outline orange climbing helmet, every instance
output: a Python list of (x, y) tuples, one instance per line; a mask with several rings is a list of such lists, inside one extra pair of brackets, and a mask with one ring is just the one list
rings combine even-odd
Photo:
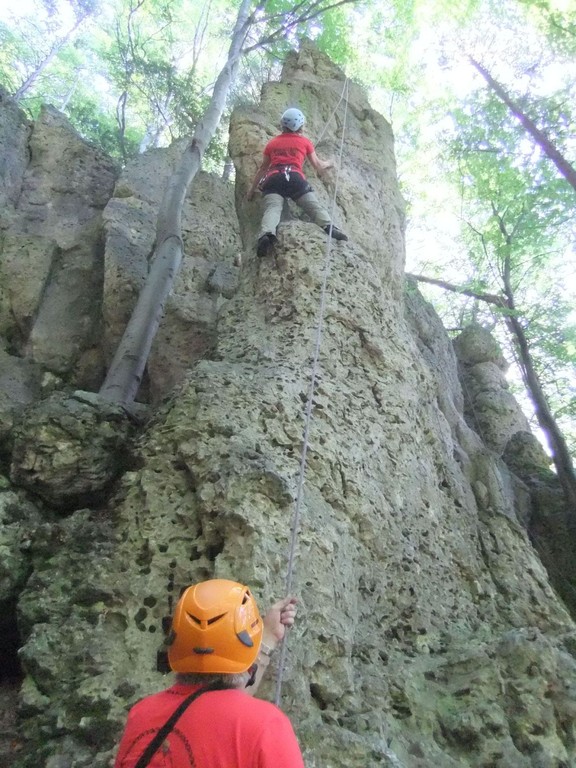
[(187, 673), (232, 674), (247, 671), (257, 658), (261, 642), (263, 625), (255, 600), (247, 587), (233, 581), (222, 579), (213, 579), (190, 586), (185, 590), (177, 604), (172, 622), (172, 629), (169, 639), (168, 659), (171, 669), (176, 672)]

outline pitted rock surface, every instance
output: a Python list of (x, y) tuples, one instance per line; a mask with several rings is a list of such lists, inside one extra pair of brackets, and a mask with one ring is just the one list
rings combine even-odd
[(127, 466), (128, 444), (135, 431), (131, 417), (120, 407), (95, 398), (91, 401), (81, 397), (72, 397), (58, 393), (30, 407), (23, 413), (14, 430), (10, 475), (12, 482), (36, 494), (50, 505), (66, 512), (89, 501), (93, 504), (102, 498), (111, 484)]
[[(388, 766), (395, 768), (531, 768), (574, 765), (576, 758), (574, 734), (576, 629), (517, 517), (516, 484), (498, 453), (465, 420), (455, 354), (429, 306), (403, 286), (403, 207), (396, 180), (390, 126), (372, 111), (359, 90), (352, 87), (343, 154), (347, 174), (339, 193), (337, 220), (350, 234), (350, 242), (332, 244), (319, 364), (314, 394), (294, 577), (301, 612), (290, 637), (282, 704), (294, 723), (309, 768)], [(249, 582), (263, 607), (283, 593), (303, 442), (305, 414), (327, 252), (324, 233), (297, 215), (281, 224), (275, 257), (257, 259), (253, 250), (259, 210), (243, 196), (283, 108), (298, 102), (308, 114), (310, 134), (320, 135), (342, 92), (345, 76), (308, 43), (287, 62), (281, 82), (266, 85), (259, 108), (238, 110), (232, 120), (230, 145), (237, 172), (239, 227), (245, 247), (237, 288), (219, 302), (212, 351), (192, 364), (171, 398), (162, 404), (135, 449), (138, 453), (104, 507), (89, 500), (60, 520), (50, 511), (31, 542), (33, 569), (19, 596), (20, 656), (26, 674), (20, 694), (22, 765), (109, 767), (129, 704), (168, 683), (155, 669), (156, 652), (162, 647), (162, 618), (171, 612), (183, 586), (214, 575)], [(333, 153), (341, 136), (341, 115), (329, 123), (318, 151)], [(123, 193), (143, 221), (152, 211), (142, 189)], [(141, 251), (132, 263), (125, 252), (135, 282), (145, 270)], [(213, 226), (222, 228), (221, 247), (228, 247), (229, 221), (225, 214)], [(326, 202), (333, 179), (313, 181)], [(502, 364), (497, 354), (474, 363)]]

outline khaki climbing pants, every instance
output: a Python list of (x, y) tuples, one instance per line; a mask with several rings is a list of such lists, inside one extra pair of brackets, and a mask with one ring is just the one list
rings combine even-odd
[[(268, 193), (263, 196), (263, 214), (259, 233), (259, 237), (267, 233), (275, 234), (278, 225), (280, 221), (285, 197), (275, 193)], [(326, 209), (322, 206), (315, 193), (311, 191), (301, 196), (294, 201), (307, 215), (312, 221), (322, 228), (330, 225), (331, 220)]]

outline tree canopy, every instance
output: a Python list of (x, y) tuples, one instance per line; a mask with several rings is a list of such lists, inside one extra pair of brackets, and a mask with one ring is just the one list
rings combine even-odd
[[(254, 20), (243, 49), (248, 51), (226, 102), (225, 112), (241, 101), (257, 101), (262, 83), (276, 76), (283, 57), (302, 34), (311, 38), (369, 92), (373, 105), (391, 120), (396, 138), (400, 178), (409, 209), (407, 260), (409, 271), (459, 288), (458, 293), (424, 287), (450, 329), (456, 331), (472, 318), (493, 326), (511, 358), (518, 357), (517, 345), (509, 332), (510, 307), (482, 301), (477, 296), (513, 293), (514, 315), (526, 336), (545, 395), (573, 451), (576, 444), (576, 396), (575, 385), (576, 335), (573, 209), (576, 193), (568, 175), (576, 164), (574, 103), (576, 87), (576, 2), (572, 0), (407, 0), (334, 2), (331, 11), (320, 12), (328, 3), (273, 0), (252, 4)], [(238, 4), (223, 0), (42, 0), (8, 0), (0, 12), (0, 84), (34, 117), (44, 101), (64, 111), (81, 134), (123, 162), (149, 147), (166, 145), (176, 138), (192, 135), (212, 96), (214, 85), (226, 58)], [(221, 121), (202, 161), (208, 169), (221, 170), (226, 156), (226, 122)], [(512, 385), (522, 387), (521, 365)], [(289, 21), (297, 15), (302, 17), (297, 30)]]

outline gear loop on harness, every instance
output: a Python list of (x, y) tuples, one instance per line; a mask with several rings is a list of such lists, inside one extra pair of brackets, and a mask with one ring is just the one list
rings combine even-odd
[[(332, 233), (332, 224), (328, 227), (320, 302), (317, 318), (316, 338), (312, 363), (308, 395), (305, 412), (305, 423), (295, 506), (292, 519), (287, 571), (285, 585), (285, 594), (290, 595), (292, 588), (296, 549), (301, 512), (312, 411), (313, 400), (318, 372), (319, 357), (321, 345), (328, 280), (331, 265)], [(338, 159), (337, 170), (330, 214), (332, 222), (335, 213), (339, 179), (342, 161), (348, 104), (348, 79), (346, 77), (340, 98), (332, 114), (328, 120), (318, 140), (322, 137), (328, 124), (336, 112), (340, 104), (344, 99), (345, 107)], [(280, 706), (282, 682), (287, 652), (287, 635), (285, 632), (281, 645), (281, 651), (278, 667), (275, 694), (275, 705)]]
[(291, 181), (290, 180), (290, 174), (293, 169), (292, 165), (279, 164), (281, 165), (272, 165), (266, 172), (263, 176), (258, 183), (258, 189), (262, 190), (263, 187), (267, 180), (272, 176), (279, 173), (283, 174), (287, 182)]

